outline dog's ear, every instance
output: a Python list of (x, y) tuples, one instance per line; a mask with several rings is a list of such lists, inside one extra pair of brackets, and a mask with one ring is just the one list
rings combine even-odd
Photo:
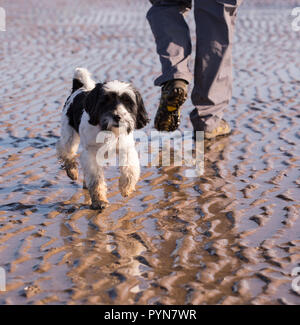
[(140, 93), (137, 89), (134, 88), (133, 87), (136, 98), (137, 108), (136, 125), (136, 129), (140, 129), (144, 127), (148, 122), (149, 124), (150, 119), (149, 119), (147, 111), (146, 111), (142, 97)]
[(99, 120), (100, 116), (99, 111), (99, 100), (103, 93), (103, 84), (99, 83), (95, 85), (95, 87), (87, 96), (85, 100), (85, 109), (89, 115), (90, 118), (89, 123), (93, 125), (95, 125), (99, 124)]

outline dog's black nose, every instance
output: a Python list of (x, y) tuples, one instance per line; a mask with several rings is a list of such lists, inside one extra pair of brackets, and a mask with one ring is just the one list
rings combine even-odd
[(118, 115), (114, 114), (113, 116), (113, 120), (116, 122), (119, 122), (121, 119), (122, 118)]

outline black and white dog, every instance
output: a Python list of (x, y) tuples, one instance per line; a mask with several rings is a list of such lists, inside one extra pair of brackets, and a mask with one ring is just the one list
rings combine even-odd
[(101, 143), (97, 143), (96, 138), (100, 131), (110, 131), (115, 135), (111, 141), (111, 145), (115, 146), (122, 134), (122, 143), (120, 144), (127, 154), (126, 163), (120, 166), (120, 172), (119, 187), (122, 195), (127, 196), (133, 192), (140, 175), (140, 165), (135, 146), (133, 134), (134, 129), (142, 129), (149, 121), (140, 93), (129, 83), (121, 82), (117, 80), (103, 83), (95, 83), (90, 76), (90, 74), (85, 68), (77, 68), (74, 74), (72, 91), (65, 104), (62, 112), (61, 135), (56, 146), (58, 158), (61, 160), (68, 176), (73, 180), (78, 179), (78, 171), (76, 159), (76, 155), (80, 142), (83, 150), (80, 156), (80, 160), (84, 175), (84, 185), (89, 191), (92, 202), (92, 208), (97, 209), (104, 209), (108, 202), (107, 197), (107, 188), (104, 177), (103, 167), (96, 159), (97, 151), (104, 145)]

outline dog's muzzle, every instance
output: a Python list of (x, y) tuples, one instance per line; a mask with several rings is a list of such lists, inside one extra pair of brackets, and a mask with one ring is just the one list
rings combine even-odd
[(106, 131), (113, 131), (114, 133), (117, 132), (118, 134), (123, 133), (122, 130), (126, 131), (124, 132), (130, 133), (131, 129), (129, 123), (123, 122), (121, 116), (117, 114), (110, 114), (110, 115), (105, 117), (101, 123), (100, 121), (101, 130)]
[(118, 127), (120, 123), (119, 123), (121, 119), (121, 117), (119, 115), (115, 114), (112, 115), (112, 119), (114, 123), (114, 125), (112, 126), (117, 127)]

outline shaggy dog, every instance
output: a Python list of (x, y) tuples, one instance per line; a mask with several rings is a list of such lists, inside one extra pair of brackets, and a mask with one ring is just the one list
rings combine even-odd
[[(80, 160), (84, 176), (84, 185), (89, 191), (92, 202), (92, 208), (102, 210), (108, 204), (107, 195), (107, 188), (104, 177), (103, 166), (97, 155), (102, 148), (117, 148), (123, 152), (123, 162), (120, 171), (119, 187), (122, 195), (127, 196), (135, 190), (135, 186), (140, 176), (140, 166), (133, 135), (133, 130), (143, 128), (149, 121), (140, 93), (130, 84), (116, 80), (97, 84), (92, 80), (88, 71), (83, 68), (77, 68), (74, 74), (72, 91), (63, 108), (61, 126), (61, 135), (56, 146), (58, 158), (62, 161), (63, 166), (68, 176), (73, 180), (78, 179), (78, 171), (76, 159), (76, 155), (80, 142), (83, 150), (80, 156)], [(98, 143), (100, 131), (112, 134), (105, 143)]]

